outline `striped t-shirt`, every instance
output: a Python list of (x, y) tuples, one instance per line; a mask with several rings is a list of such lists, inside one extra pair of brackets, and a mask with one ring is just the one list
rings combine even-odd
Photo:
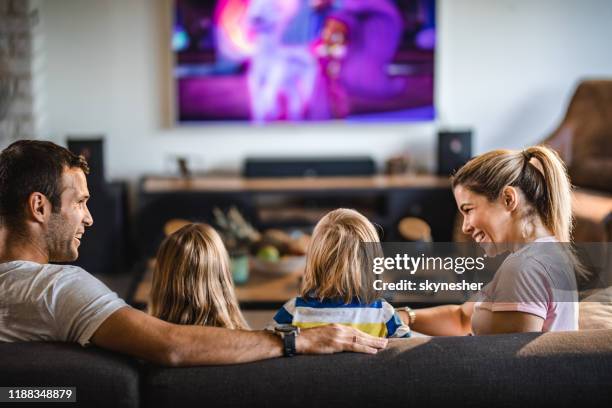
[(360, 303), (357, 299), (348, 304), (341, 300), (320, 300), (308, 297), (307, 298), (297, 297), (287, 302), (277, 312), (274, 317), (274, 323), (279, 324), (290, 324), (302, 328), (310, 328), (334, 323), (352, 327), (376, 337), (410, 337), (410, 328), (404, 324), (394, 308), (387, 301), (379, 299), (369, 304)]

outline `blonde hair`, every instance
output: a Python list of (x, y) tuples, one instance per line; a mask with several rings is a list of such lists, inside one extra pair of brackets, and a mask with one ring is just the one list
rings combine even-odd
[[(539, 217), (546, 228), (561, 242), (572, 243), (573, 220), (572, 207), (572, 187), (565, 165), (556, 152), (547, 146), (537, 145), (520, 151), (506, 150), (495, 150), (476, 157), (460, 168), (452, 178), (452, 187), (463, 186), (476, 193), (486, 196), (489, 201), (496, 201), (505, 186), (512, 186), (520, 189), (529, 205), (523, 209), (526, 222), (535, 215)], [(573, 245), (565, 248), (567, 255), (572, 263), (576, 274), (579, 278), (586, 279), (590, 277), (591, 273), (580, 260)]]
[(203, 224), (188, 224), (170, 235), (162, 243), (157, 254), (149, 306), (149, 314), (172, 323), (214, 326), (232, 329), (249, 329), (241, 312), (235, 295), (228, 254), (219, 234), (210, 226)]
[(373, 289), (374, 276), (371, 270), (374, 257), (383, 256), (379, 238), (376, 230), (366, 217), (354, 210), (341, 208), (328, 213), (319, 221), (314, 230), (307, 252), (306, 268), (300, 292), (301, 297), (315, 297), (321, 299), (340, 299), (349, 304), (356, 298), (361, 302), (369, 303), (375, 300), (379, 293)]
[(496, 200), (505, 186), (512, 186), (520, 189), (528, 204), (524, 215), (527, 219), (534, 215), (538, 215), (546, 228), (561, 242), (571, 242), (573, 224), (572, 220), (571, 195), (572, 187), (564, 164), (555, 151), (545, 146), (540, 145), (530, 147), (521, 151), (505, 150), (495, 150), (476, 157), (460, 168), (452, 178), (453, 189), (459, 185), (463, 186), (476, 193), (486, 196), (490, 202)]

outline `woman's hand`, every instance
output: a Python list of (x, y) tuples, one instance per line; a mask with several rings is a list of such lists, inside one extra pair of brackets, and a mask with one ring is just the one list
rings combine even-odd
[[(469, 301), (461, 305), (447, 305), (418, 309), (414, 309), (416, 316), (414, 323), (410, 326), (411, 330), (424, 334), (432, 336), (462, 336), (472, 333), (471, 320), (474, 308), (474, 302)], [(408, 322), (409, 318), (408, 313), (403, 310), (397, 310), (403, 322)]]
[(374, 337), (351, 327), (334, 324), (314, 328), (302, 330), (296, 339), (296, 349), (299, 354), (330, 354), (338, 352), (348, 351), (375, 354), (380, 350), (385, 348), (388, 342), (385, 338)]

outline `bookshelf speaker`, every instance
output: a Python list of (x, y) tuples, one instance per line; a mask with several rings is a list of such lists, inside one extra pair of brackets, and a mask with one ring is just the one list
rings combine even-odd
[(464, 131), (440, 131), (438, 134), (438, 175), (451, 175), (468, 161), (472, 156), (472, 130)]

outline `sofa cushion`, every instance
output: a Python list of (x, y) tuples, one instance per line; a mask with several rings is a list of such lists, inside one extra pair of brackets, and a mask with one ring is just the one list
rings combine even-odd
[(579, 319), (579, 326), (581, 330), (604, 329), (612, 329), (612, 286), (604, 289), (600, 290), (584, 299), (580, 302)]
[(136, 363), (120, 355), (93, 348), (84, 349), (79, 345), (67, 343), (24, 342), (20, 343), (0, 343), (0, 386), (64, 386), (76, 387), (77, 402), (68, 404), (72, 407), (84, 406), (89, 407), (139, 407), (139, 376)]
[(202, 367), (171, 369), (149, 366), (143, 379), (143, 394), (147, 406), (159, 407), (184, 406), (250, 407), (255, 405), (268, 407), (315, 406), (357, 406), (362, 407), (407, 406), (500, 406), (537, 405), (554, 406), (593, 406), (612, 399), (612, 331), (602, 331), (462, 337), (416, 338), (395, 341), (388, 349), (375, 356), (349, 353), (327, 356), (300, 356), (288, 359), (281, 358), (237, 366)]

